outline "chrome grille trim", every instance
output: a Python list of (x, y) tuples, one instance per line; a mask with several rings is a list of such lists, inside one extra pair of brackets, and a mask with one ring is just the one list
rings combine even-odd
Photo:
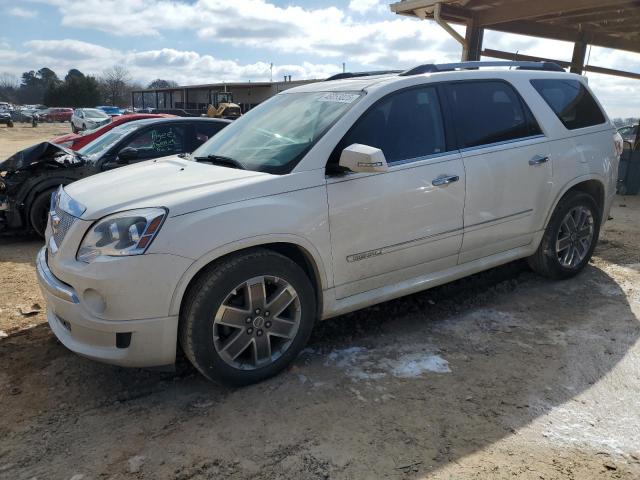
[(51, 255), (55, 254), (69, 231), (77, 219), (87, 208), (77, 202), (67, 195), (61, 185), (56, 192), (52, 195), (49, 218), (49, 223), (52, 233), (50, 240), (50, 245)]
[(56, 203), (53, 214), (57, 217), (58, 221), (57, 227), (53, 229), (53, 238), (57, 247), (60, 247), (65, 237), (77, 219), (60, 208), (60, 206)]

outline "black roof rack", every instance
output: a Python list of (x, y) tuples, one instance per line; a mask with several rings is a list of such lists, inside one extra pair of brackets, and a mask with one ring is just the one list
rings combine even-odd
[(394, 74), (398, 74), (404, 72), (401, 70), (381, 70), (379, 71), (353, 72), (344, 72), (336, 74), (326, 79), (325, 81), (330, 81), (344, 79), (360, 77), (364, 77), (377, 75)]
[(481, 67), (514, 67), (520, 70), (538, 70), (564, 72), (563, 68), (557, 64), (552, 62), (514, 61), (470, 61), (465, 62), (442, 64), (428, 64), (420, 65), (399, 74), (402, 76), (409, 76), (429, 73), (451, 71), (458, 69), (478, 69)]

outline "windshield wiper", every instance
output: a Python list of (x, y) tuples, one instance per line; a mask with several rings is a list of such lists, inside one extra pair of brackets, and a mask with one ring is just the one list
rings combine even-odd
[(229, 157), (218, 155), (211, 154), (206, 156), (194, 157), (192, 158), (197, 161), (209, 162), (213, 164), (216, 164), (244, 170), (246, 170), (246, 168), (242, 163), (237, 160)]

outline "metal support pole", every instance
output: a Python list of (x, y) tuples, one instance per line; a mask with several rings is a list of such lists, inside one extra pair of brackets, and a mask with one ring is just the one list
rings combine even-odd
[(159, 107), (159, 97), (157, 89), (155, 92), (155, 106), (157, 110)]
[(461, 57), (463, 61), (468, 55), (468, 45), (466, 39), (463, 37), (445, 21), (441, 17), (442, 3), (435, 3), (433, 17), (436, 23), (442, 27), (446, 31), (457, 41), (462, 45), (463, 49)]
[(135, 111), (135, 95), (133, 91), (131, 91), (131, 106), (133, 111)]
[(577, 41), (574, 45), (570, 71), (571, 73), (582, 74), (584, 70), (584, 66), (587, 48), (587, 43), (583, 41)]

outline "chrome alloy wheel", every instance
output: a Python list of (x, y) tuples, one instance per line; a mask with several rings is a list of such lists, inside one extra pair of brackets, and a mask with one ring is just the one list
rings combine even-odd
[(270, 276), (259, 276), (237, 285), (226, 297), (216, 312), (213, 324), (213, 337), (214, 347), (219, 356), (229, 365), (237, 369), (250, 370), (266, 366), (280, 358), (290, 346), (300, 326), (301, 314), (301, 305), (297, 292), (288, 282), (281, 278)]
[(561, 265), (566, 268), (573, 268), (580, 264), (588, 253), (592, 245), (594, 237), (594, 221), (593, 216), (590, 210), (583, 206), (578, 206), (571, 209), (564, 218), (561, 224), (556, 241), (556, 254)]

